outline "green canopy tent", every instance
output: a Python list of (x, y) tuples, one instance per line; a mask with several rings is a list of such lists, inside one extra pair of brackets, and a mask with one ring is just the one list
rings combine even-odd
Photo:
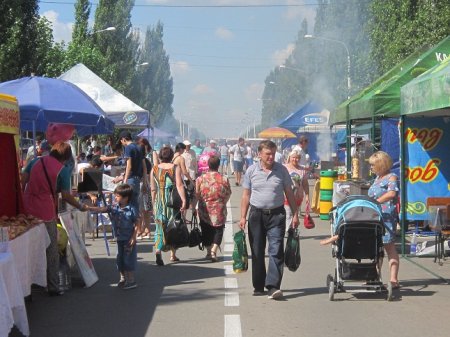
[(429, 70), (420, 76), (410, 82), (401, 88), (401, 115), (415, 115), (419, 114), (428, 116), (449, 116), (450, 98), (450, 56), (445, 61)]
[(450, 53), (450, 36), (449, 36), (430, 49), (423, 47), (415, 52), (374, 83), (378, 84), (360, 98), (349, 104), (349, 120), (356, 119), (378, 117), (396, 117), (400, 116), (400, 90), (402, 86), (406, 84), (425, 71), (441, 63)]

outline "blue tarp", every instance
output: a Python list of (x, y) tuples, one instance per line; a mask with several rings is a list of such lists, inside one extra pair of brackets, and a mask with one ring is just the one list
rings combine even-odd
[(0, 92), (14, 96), (17, 98), (20, 110), (20, 128), (23, 130), (33, 131), (33, 125), (37, 131), (46, 131), (48, 123), (72, 124), (76, 127), (78, 134), (82, 135), (91, 134), (105, 134), (112, 133), (114, 128), (114, 123), (106, 116), (101, 108), (92, 99), (76, 86), (64, 80), (58, 79), (33, 76), (34, 77), (25, 77), (10, 81), (0, 83)]

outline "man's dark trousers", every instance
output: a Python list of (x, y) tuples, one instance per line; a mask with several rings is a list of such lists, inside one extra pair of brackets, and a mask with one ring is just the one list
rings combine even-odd
[[(252, 258), (252, 276), (253, 286), (255, 290), (262, 291), (265, 287), (269, 289), (272, 288), (280, 289), (283, 274), (284, 264), (284, 236), (285, 230), (286, 214), (283, 206), (276, 213), (268, 214), (251, 206), (248, 222), (249, 236)], [(269, 245), (268, 248), (269, 261), (267, 273), (266, 272), (265, 257), (266, 237)]]

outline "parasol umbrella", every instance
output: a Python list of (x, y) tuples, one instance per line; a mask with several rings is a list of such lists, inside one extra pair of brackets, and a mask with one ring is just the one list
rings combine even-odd
[(58, 79), (34, 76), (30, 77), (25, 77), (10, 81), (0, 83), (0, 92), (15, 96), (18, 100), (20, 111), (20, 125), (22, 130), (46, 131), (48, 123), (53, 123), (70, 124), (74, 125), (80, 135), (93, 134), (107, 134), (113, 132), (114, 124), (105, 114), (95, 101), (75, 85), (66, 81)]
[(296, 135), (292, 132), (284, 128), (278, 127), (270, 127), (259, 132), (258, 136), (261, 138), (296, 138)]

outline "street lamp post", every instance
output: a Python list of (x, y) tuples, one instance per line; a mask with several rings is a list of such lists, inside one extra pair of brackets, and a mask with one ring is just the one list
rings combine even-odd
[(278, 68), (283, 69), (287, 69), (296, 71), (302, 73), (306, 74), (306, 71), (303, 70), (298, 68), (287, 66), (283, 64), (278, 66), (280, 67)]
[(94, 31), (90, 34), (94, 34), (106, 31), (115, 31), (116, 29), (116, 27), (114, 27), (110, 26), (112, 27), (107, 27), (107, 28), (95, 31)]
[(345, 49), (347, 54), (347, 89), (348, 99), (350, 98), (351, 86), (351, 62), (349, 50), (347, 46), (343, 41), (317, 36), (306, 34), (308, 35), (304, 35), (304, 38), (316, 39), (333, 42), (341, 44)]
[[(309, 35), (305, 35), (304, 38), (311, 38), (338, 43), (344, 47), (347, 53), (347, 88), (348, 92), (347, 94), (347, 98), (350, 99), (351, 85), (351, 63), (349, 50), (347, 46), (343, 41), (317, 36)], [(347, 168), (347, 176), (350, 176), (351, 172), (351, 158), (350, 154), (351, 144), (351, 125), (348, 114), (348, 104), (347, 107), (346, 129), (347, 135), (346, 145), (347, 155), (347, 160), (346, 164)]]

